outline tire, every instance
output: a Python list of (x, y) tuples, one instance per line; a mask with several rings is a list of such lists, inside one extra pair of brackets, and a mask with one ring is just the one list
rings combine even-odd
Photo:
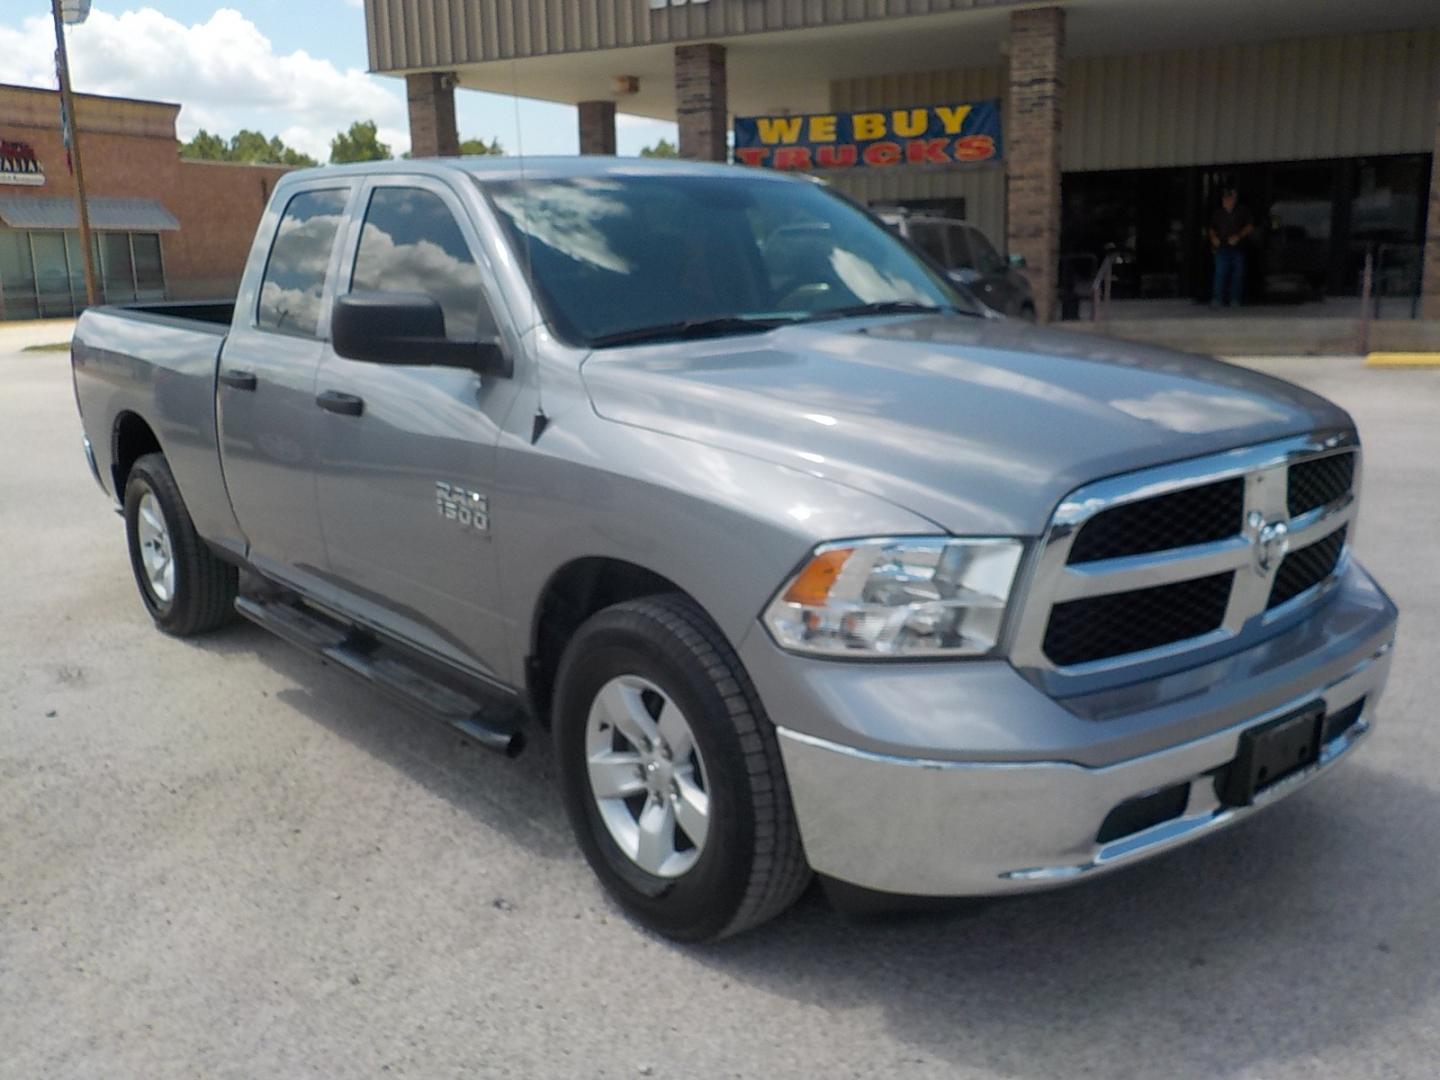
[[(196, 635), (222, 627), (234, 617), (234, 602), (238, 587), (238, 569), (218, 559), (196, 532), (164, 455), (152, 452), (137, 459), (126, 478), (124, 516), (132, 570), (145, 607), (160, 631), (179, 637)], [(158, 580), (156, 566), (167, 560), (171, 568), (167, 580)], [(155, 546), (157, 540), (168, 560), (158, 558)]]
[[(559, 668), (552, 726), (563, 798), (580, 848), (601, 882), (631, 916), (654, 931), (679, 941), (711, 941), (744, 931), (780, 914), (800, 896), (810, 880), (774, 730), (744, 669), (720, 631), (693, 602), (677, 593), (617, 604), (591, 617), (572, 637)], [(636, 813), (635, 828), (656, 803), (654, 793), (635, 794), (623, 808), (613, 797), (604, 809), (591, 781), (596, 738), (611, 740), (624, 752), (624, 735), (605, 735), (607, 704), (617, 698), (602, 695), (624, 694), (654, 712), (658, 693), (664, 707), (676, 706), (694, 739), (695, 758), (670, 761), (676, 781), (672, 803), (676, 822), (694, 790), (703, 783), (709, 826), (698, 848), (682, 827), (673, 837), (692, 846), (672, 855), (657, 874), (623, 848), (611, 823)], [(656, 730), (664, 735), (666, 714), (662, 710)], [(642, 780), (648, 765), (635, 768)], [(691, 781), (679, 779), (688, 767)], [(643, 800), (643, 811), (629, 805)]]

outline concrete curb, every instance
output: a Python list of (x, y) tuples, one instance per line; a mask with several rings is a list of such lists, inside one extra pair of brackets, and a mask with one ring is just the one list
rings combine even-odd
[(1365, 359), (1365, 366), (1370, 367), (1440, 367), (1440, 352), (1370, 352)]

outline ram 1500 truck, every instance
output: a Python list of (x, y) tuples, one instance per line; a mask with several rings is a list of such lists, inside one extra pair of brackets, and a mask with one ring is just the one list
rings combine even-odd
[(696, 941), (736, 933), (784, 910), (816, 874), (842, 895), (932, 897), (1003, 895), (1091, 878), (1214, 832), (1289, 794), (1337, 762), (1371, 732), (1393, 642), (1396, 608), (1352, 556), (1362, 453), (1350, 416), (1317, 395), (1257, 373), (1196, 356), (1049, 331), (997, 317), (861, 208), (808, 180), (692, 163), (483, 159), (358, 165), (290, 173), (276, 185), (233, 304), (144, 304), (87, 311), (73, 341), (74, 382), (92, 470), (121, 508), (139, 595), (157, 627), (176, 636), (215, 630), (236, 612), (493, 748), (515, 752), (526, 729), (549, 730), (563, 799), (580, 847), (603, 884), (635, 918), (667, 935)]

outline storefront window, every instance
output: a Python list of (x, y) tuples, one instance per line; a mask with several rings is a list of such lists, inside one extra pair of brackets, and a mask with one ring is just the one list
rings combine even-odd
[(7, 319), (22, 319), (35, 318), (38, 314), (34, 275), (29, 243), (29, 233), (0, 227), (0, 317)]
[(164, 299), (165, 287), (159, 234), (147, 233), (133, 233), (131, 237), (136, 294), (138, 300)]
[[(74, 316), (85, 304), (84, 264), (76, 231), (40, 230), (23, 231), (0, 227), (0, 320)], [(102, 304), (164, 299), (166, 292), (160, 236), (155, 233), (104, 232), (92, 234), (92, 255)]]
[(1350, 237), (1346, 274), (1350, 288), (1357, 290), (1367, 252), (1374, 258), (1374, 288), (1380, 296), (1412, 296), (1420, 287), (1422, 243), (1428, 175), (1427, 163), (1423, 155), (1360, 160), (1356, 173), (1354, 193), (1350, 203)]
[(134, 270), (128, 233), (102, 233), (100, 237), (101, 259), (100, 271), (106, 303), (121, 303), (133, 301), (135, 297)]
[(63, 233), (35, 231), (31, 235), (31, 245), (41, 317), (64, 317), (73, 313), (69, 284), (69, 277)]

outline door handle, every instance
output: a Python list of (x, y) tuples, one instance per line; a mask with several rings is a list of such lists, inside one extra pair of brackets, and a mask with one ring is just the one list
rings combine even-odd
[(223, 385), (233, 389), (245, 391), (254, 391), (257, 386), (257, 377), (253, 372), (240, 370), (221, 371), (217, 380)]
[(364, 408), (363, 399), (357, 396), (331, 390), (327, 390), (316, 396), (316, 403), (321, 409), (341, 415), (356, 416), (362, 415)]

